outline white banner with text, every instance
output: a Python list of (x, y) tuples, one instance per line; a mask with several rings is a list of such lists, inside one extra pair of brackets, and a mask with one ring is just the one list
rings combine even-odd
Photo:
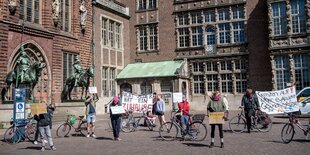
[(152, 94), (146, 95), (140, 95), (134, 94), (127, 92), (123, 92), (122, 95), (122, 103), (125, 110), (133, 110), (133, 112), (138, 113), (142, 113), (143, 109), (145, 110), (143, 111), (151, 111), (152, 109), (152, 102), (153, 98)]

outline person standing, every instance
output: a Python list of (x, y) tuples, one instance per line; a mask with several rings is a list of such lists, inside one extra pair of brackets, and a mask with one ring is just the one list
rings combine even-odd
[(51, 134), (50, 123), (52, 118), (51, 113), (51, 111), (47, 110), (47, 113), (36, 115), (34, 115), (34, 118), (37, 122), (37, 124), (39, 128), (41, 140), (41, 147), (42, 145), (41, 151), (45, 151), (45, 142), (44, 140), (46, 134), (47, 138), (47, 139), (51, 149), (54, 150), (56, 150), (56, 147), (54, 146)]
[(155, 109), (155, 114), (157, 115), (160, 122), (160, 126), (161, 125), (164, 123), (166, 123), (164, 116), (165, 108), (165, 102), (162, 100), (160, 95), (157, 95), (156, 100), (157, 98)]
[[(121, 123), (121, 118), (122, 114), (113, 114), (111, 108), (110, 109), (110, 115), (112, 127), (113, 132), (114, 140), (118, 141), (122, 140), (119, 137), (120, 130), (121, 126), (120, 127)], [(122, 106), (122, 105), (118, 97), (119, 96), (114, 96), (113, 101), (110, 105), (110, 107), (118, 106)]]
[(251, 127), (251, 116), (255, 116), (256, 110), (257, 108), (259, 111), (260, 107), (258, 101), (254, 94), (252, 89), (247, 89), (245, 94), (244, 94), (242, 98), (241, 105), (244, 109), (247, 125), (247, 129), (248, 133), (250, 133)]
[(189, 123), (189, 112), (190, 108), (189, 103), (186, 98), (184, 94), (182, 97), (182, 102), (179, 102), (178, 107), (180, 112), (181, 112), (180, 124), (184, 130), (186, 127)]
[[(208, 113), (209, 115), (212, 112), (225, 112), (226, 108), (225, 104), (221, 98), (219, 91), (215, 91), (212, 96), (210, 101), (209, 102), (207, 107)], [(221, 146), (219, 147), (223, 148), (224, 146), (223, 126), (223, 125), (224, 124), (211, 124), (211, 143), (209, 147), (212, 148), (214, 146), (215, 126), (218, 125), (220, 138), (221, 144)]]
[(94, 93), (92, 96), (89, 96), (87, 97), (85, 102), (86, 110), (85, 112), (87, 121), (87, 129), (88, 133), (86, 137), (87, 137), (87, 138), (91, 136), (95, 138), (96, 138), (95, 133), (94, 135), (95, 127), (95, 123), (94, 125), (96, 118), (96, 102), (99, 100), (97, 95), (97, 93), (95, 97)]
[(226, 107), (225, 114), (225, 121), (227, 121), (229, 117), (229, 107), (228, 103), (229, 105), (227, 98), (227, 94), (225, 94), (223, 98), (223, 101)]

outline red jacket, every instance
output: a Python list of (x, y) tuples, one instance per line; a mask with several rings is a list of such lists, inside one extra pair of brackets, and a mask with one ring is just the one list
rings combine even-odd
[(183, 115), (188, 115), (189, 114), (190, 106), (189, 108), (189, 103), (186, 101), (182, 101), (181, 103), (180, 101), (178, 105), (179, 109), (180, 110), (181, 110)]

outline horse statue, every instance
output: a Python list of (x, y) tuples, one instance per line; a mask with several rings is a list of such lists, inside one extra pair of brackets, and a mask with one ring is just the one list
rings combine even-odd
[[(95, 67), (91, 66), (85, 72), (80, 75), (78, 79), (75, 79), (75, 76), (73, 75), (66, 79), (66, 80), (62, 96), (62, 100), (63, 99), (71, 100), (71, 93), (74, 87), (82, 87), (81, 100), (83, 97), (84, 91), (85, 89), (85, 99), (86, 97), (90, 82), (90, 77), (94, 77), (94, 68)], [(75, 84), (76, 82), (76, 86)]]
[[(21, 80), (19, 72), (18, 74), (17, 72), (18, 69), (10, 72), (7, 74), (5, 79), (6, 87), (3, 88), (1, 93), (2, 97), (2, 101), (7, 100), (6, 94), (10, 87), (13, 82), (15, 84), (15, 88), (18, 88), (18, 85), (22, 84), (29, 85), (30, 85), (30, 99), (33, 100), (33, 90), (37, 83), (43, 69), (46, 65), (43, 63), (36, 61), (25, 71), (24, 75), (24, 79), (22, 83)], [(18, 78), (17, 76), (18, 75)]]

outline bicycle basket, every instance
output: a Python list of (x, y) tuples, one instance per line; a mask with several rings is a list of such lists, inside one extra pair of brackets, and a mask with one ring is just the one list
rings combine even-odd
[(199, 121), (203, 122), (205, 118), (205, 114), (196, 114), (192, 116), (192, 121)]
[(70, 125), (76, 124), (75, 123), (76, 119), (74, 115), (71, 115), (69, 121)]

